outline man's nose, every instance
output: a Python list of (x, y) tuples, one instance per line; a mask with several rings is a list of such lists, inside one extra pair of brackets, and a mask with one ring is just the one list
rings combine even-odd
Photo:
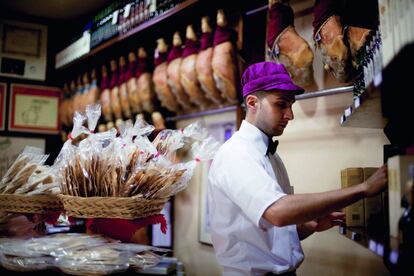
[(294, 116), (292, 108), (288, 108), (287, 112), (285, 114), (285, 118), (287, 118), (289, 120), (293, 120), (294, 118)]

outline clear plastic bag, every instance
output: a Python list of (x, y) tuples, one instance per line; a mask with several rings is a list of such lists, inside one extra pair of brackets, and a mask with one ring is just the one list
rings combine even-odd
[(96, 247), (68, 252), (69, 253), (56, 259), (56, 266), (61, 270), (66, 273), (78, 275), (104, 275), (126, 271), (129, 267), (129, 263), (128, 261), (132, 254), (128, 252), (122, 252), (112, 249), (107, 246), (98, 246)]
[(129, 259), (129, 262), (130, 266), (136, 270), (147, 269), (155, 266), (161, 261), (163, 257), (159, 255), (149, 251), (148, 251), (137, 254), (136, 254)]
[(3, 177), (0, 183), (0, 193), (13, 193), (25, 184), (26, 184), (29, 178), (36, 170), (40, 166), (42, 166), (49, 156), (42, 153), (42, 149), (27, 146), (23, 151), (17, 158), (7, 171)]
[(96, 105), (87, 105), (86, 108), (86, 114), (87, 118), (88, 126), (89, 131), (92, 133), (94, 132), (98, 121), (101, 115), (101, 106), (98, 104), (94, 104)]
[(0, 254), (0, 265), (9, 270), (22, 272), (26, 272), (40, 270), (44, 270), (53, 268), (55, 264), (55, 258), (46, 256), (36, 257), (28, 257), (12, 256), (8, 255)]

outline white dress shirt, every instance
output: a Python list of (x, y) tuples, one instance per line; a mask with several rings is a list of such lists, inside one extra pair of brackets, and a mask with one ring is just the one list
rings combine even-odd
[(262, 275), (268, 272), (281, 273), (295, 270), (302, 262), (304, 257), (297, 231), (296, 225), (277, 227), (272, 225), (262, 217), (267, 208), (282, 197), (292, 192), (287, 173), (282, 161), (276, 152), (274, 155), (267, 154), (268, 137), (256, 127), (244, 120), (239, 130), (219, 149), (210, 167), (208, 178), (208, 210), (213, 244), (218, 262), (224, 267), (224, 275)]

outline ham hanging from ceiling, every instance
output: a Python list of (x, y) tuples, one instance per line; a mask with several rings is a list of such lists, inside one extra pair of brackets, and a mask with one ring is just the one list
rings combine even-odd
[(213, 45), (214, 46), (212, 62), (213, 74), (216, 86), (220, 91), (222, 96), (226, 101), (227, 103), (234, 104), (238, 103), (237, 87), (236, 83), (237, 75), (237, 65), (234, 41), (235, 32), (227, 26), (227, 21), (223, 10), (218, 10), (217, 15), (217, 27), (215, 31)]
[(186, 39), (180, 73), (181, 73), (181, 82), (186, 92), (189, 96), (191, 101), (195, 104), (202, 110), (208, 109), (210, 102), (206, 99), (205, 94), (201, 87), (197, 77), (196, 68), (196, 62), (198, 54), (199, 42), (193, 29), (192, 25), (188, 25), (186, 31)]
[(267, 45), (269, 49), (269, 58), (277, 63), (284, 64), (289, 73), (296, 84), (306, 87), (314, 84), (313, 69), (313, 60), (314, 56), (308, 42), (298, 34), (294, 26), (294, 14), (292, 8), (287, 4), (282, 3), (280, 0), (269, 0), (267, 35)]
[(155, 68), (153, 74), (153, 80), (156, 94), (161, 103), (161, 107), (162, 106), (172, 112), (178, 112), (178, 105), (174, 95), (171, 90), (168, 84), (167, 61), (167, 46), (164, 39), (162, 38), (157, 40), (157, 47), (155, 53), (155, 62), (154, 60)]
[(182, 55), (183, 51), (182, 46), (182, 41), (179, 32), (175, 32), (173, 36), (173, 46), (170, 51), (167, 59), (168, 65), (167, 69), (168, 75), (168, 83), (171, 89), (174, 94), (181, 109), (188, 111), (193, 109), (189, 96), (186, 93), (181, 83), (181, 75), (180, 73), (182, 61)]
[(213, 36), (211, 27), (209, 23), (209, 17), (206, 16), (202, 18), (202, 22), (201, 26), (202, 30), (201, 43), (199, 52), (197, 56), (196, 65), (197, 78), (200, 83), (200, 85), (205, 92), (205, 96), (215, 104), (218, 105), (222, 105), (224, 100), (221, 96), (220, 92), (217, 88), (214, 80), (212, 64), (213, 52), (212, 42)]

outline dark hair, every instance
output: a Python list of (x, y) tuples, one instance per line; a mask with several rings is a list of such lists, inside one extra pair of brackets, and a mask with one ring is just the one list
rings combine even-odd
[(263, 99), (267, 93), (266, 91), (256, 91), (254, 92), (253, 92), (249, 94), (243, 98), (243, 101), (246, 105), (246, 98), (250, 95), (254, 95), (260, 99)]

